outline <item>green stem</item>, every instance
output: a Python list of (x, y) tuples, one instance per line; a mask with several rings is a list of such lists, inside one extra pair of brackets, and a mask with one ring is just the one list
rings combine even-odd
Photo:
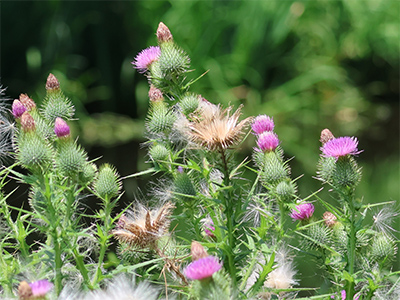
[[(224, 196), (223, 203), (225, 207), (225, 213), (227, 220), (227, 225), (228, 243), (227, 247), (228, 269), (232, 281), (232, 285), (236, 286), (237, 281), (236, 276), (237, 270), (236, 270), (234, 250), (236, 246), (235, 229), (235, 219), (233, 205), (232, 197), (233, 197), (231, 188), (229, 188), (228, 191), (224, 192)], [(220, 151), (222, 161), (224, 177), (224, 187), (230, 187), (230, 177), (229, 170), (226, 157), (225, 150), (221, 148)]]
[(56, 295), (59, 295), (61, 291), (62, 287), (62, 271), (61, 273), (62, 265), (61, 250), (61, 246), (58, 240), (58, 236), (57, 229), (56, 226), (53, 230), (53, 237), (55, 261), (55, 280), (54, 284), (55, 286)]
[[(348, 259), (348, 271), (351, 277), (353, 277), (355, 266), (355, 260), (356, 240), (356, 236), (355, 217), (356, 213), (353, 201), (353, 198), (351, 193), (350, 192), (347, 196), (347, 203), (349, 203), (350, 213), (350, 217), (349, 221), (350, 225), (349, 246)], [(349, 299), (353, 299), (354, 289), (354, 280), (350, 281), (352, 282), (349, 282), (347, 294), (347, 298)]]

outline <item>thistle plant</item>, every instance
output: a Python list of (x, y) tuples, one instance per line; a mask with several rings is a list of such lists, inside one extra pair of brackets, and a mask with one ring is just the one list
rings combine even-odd
[[(109, 164), (97, 166), (80, 145), (69, 125), (73, 121), (74, 109), (72, 103), (63, 93), (56, 77), (50, 73), (45, 86), (47, 95), (40, 106), (25, 93), (13, 102), (10, 111), (1, 107), (0, 112), (11, 115), (15, 122), (8, 131), (1, 132), (14, 162), (0, 169), (2, 189), (12, 179), (29, 187), (29, 209), (13, 206), (13, 193), (1, 193), (0, 245), (1, 291), (4, 296), (22, 299), (153, 299), (174, 297), (179, 299), (297, 299), (300, 291), (316, 294), (306, 299), (396, 299), (400, 292), (399, 272), (392, 270), (391, 264), (397, 253), (397, 244), (392, 223), (398, 212), (396, 207), (388, 209), (390, 203), (366, 204), (354, 195), (362, 173), (355, 158), (362, 153), (355, 137), (335, 137), (327, 128), (321, 132), (321, 154), (316, 175), (324, 187), (303, 198), (298, 192), (299, 178), (291, 178), (290, 159), (284, 153), (285, 141), (273, 130), (280, 127), (270, 115), (242, 117), (242, 106), (224, 107), (191, 90), (196, 81), (206, 74), (189, 81), (190, 57), (176, 42), (168, 27), (161, 22), (156, 33), (158, 45), (142, 50), (131, 64), (148, 79), (150, 108), (145, 122), (149, 168), (137, 174), (127, 175), (124, 179), (150, 173), (155, 176), (151, 193), (120, 211), (115, 208), (122, 194), (122, 182), (116, 169)], [(330, 284), (329, 289), (317, 287), (298, 287), (302, 281), (295, 266), (299, 259), (316, 259)], [(255, 139), (251, 158), (236, 161), (243, 142), (248, 136)], [(102, 208), (95, 212), (86, 207), (86, 199), (96, 199)], [(114, 264), (107, 259), (113, 243), (117, 246)], [(323, 200), (318, 193), (328, 188), (333, 199)], [(326, 210), (321, 217), (316, 214), (317, 206)], [(35, 243), (28, 242), (27, 237), (35, 234)], [(372, 213), (373, 224), (368, 223), (368, 215)]]

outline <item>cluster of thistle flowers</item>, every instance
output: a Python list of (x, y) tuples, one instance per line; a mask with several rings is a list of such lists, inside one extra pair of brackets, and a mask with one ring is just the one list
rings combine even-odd
[[(331, 299), (397, 299), (399, 295), (399, 282), (393, 282), (393, 276), (399, 273), (391, 272), (391, 264), (395, 258), (397, 251), (396, 241), (393, 234), (395, 230), (391, 225), (398, 214), (398, 208), (390, 202), (372, 204), (363, 204), (360, 199), (355, 199), (355, 190), (361, 178), (361, 170), (354, 157), (363, 151), (358, 150), (358, 140), (354, 137), (343, 137), (335, 138), (327, 128), (321, 132), (321, 155), (318, 167), (318, 178), (325, 184), (330, 186), (334, 199), (340, 204), (336, 207), (318, 198), (319, 202), (328, 210), (323, 215), (321, 221), (314, 217), (298, 229), (297, 233), (303, 238), (302, 245), (308, 251), (318, 252), (318, 261), (330, 280), (336, 284), (336, 294), (332, 295)], [(369, 225), (366, 221), (368, 214), (374, 206), (385, 206), (373, 216), (374, 223)], [(298, 216), (310, 212), (309, 208), (303, 208), (294, 213)]]
[[(15, 294), (16, 281), (26, 273), (32, 278), (32, 269), (36, 270), (34, 276), (36, 280), (29, 284), (24, 280), (19, 284), (18, 294), (21, 299), (41, 299), (54, 286), (53, 295), (59, 295), (64, 285), (70, 280), (91, 289), (96, 288), (102, 279), (104, 255), (107, 249), (114, 220), (110, 215), (120, 192), (121, 184), (115, 169), (107, 163), (98, 168), (89, 158), (87, 154), (72, 137), (68, 122), (72, 120), (75, 108), (61, 90), (59, 82), (54, 75), (49, 74), (46, 84), (46, 97), (39, 109), (36, 104), (28, 95), (22, 94), (12, 102), (11, 112), (16, 124), (8, 127), (13, 129), (8, 143), (8, 155), (15, 159), (15, 163), (1, 169), (2, 183), (1, 189), (6, 184), (5, 180), (8, 176), (30, 186), (29, 199), (31, 211), (16, 208), (10, 203), (11, 195), (0, 194), (2, 231), (0, 232), (2, 243), (10, 246), (0, 248), (2, 258), (0, 281), (4, 296)], [(91, 215), (87, 214), (97, 225), (97, 231), (91, 226), (87, 227), (82, 220), (83, 206), (82, 200), (91, 195), (97, 196), (101, 200), (102, 212)], [(32, 234), (38, 236), (36, 244), (29, 244), (26, 239)], [(18, 218), (11, 217), (13, 209), (18, 211)], [(18, 171), (17, 166), (22, 167), (26, 171)], [(94, 263), (95, 258), (100, 261)], [(8, 252), (11, 247), (12, 253)]]

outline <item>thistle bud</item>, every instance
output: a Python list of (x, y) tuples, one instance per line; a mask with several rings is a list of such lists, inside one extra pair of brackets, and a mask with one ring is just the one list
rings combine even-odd
[(201, 96), (199, 95), (191, 94), (187, 94), (189, 95), (185, 95), (180, 102), (179, 105), (181, 108), (183, 113), (187, 116), (191, 113), (193, 113), (199, 107)]
[(165, 42), (172, 41), (173, 39), (173, 37), (169, 29), (164, 23), (160, 22), (156, 33), (158, 41), (160, 44)]
[(98, 176), (94, 183), (94, 189), (97, 194), (103, 199), (116, 197), (119, 193), (121, 188), (121, 183), (118, 174), (114, 168), (108, 164), (105, 164), (100, 167)]
[(152, 160), (156, 161), (160, 161), (168, 159), (169, 151), (164, 145), (158, 144), (153, 146), (152, 146), (149, 151), (150, 156)]
[(279, 183), (275, 188), (275, 192), (279, 199), (285, 202), (289, 202), (294, 196), (296, 192), (296, 185), (292, 181), (288, 179), (289, 180), (284, 180)]
[(59, 81), (57, 79), (52, 73), (50, 73), (47, 79), (46, 86), (46, 90), (58, 90), (60, 87)]
[(26, 111), (21, 115), (21, 124), (22, 130), (26, 132), (30, 131), (34, 131), (35, 129), (35, 122), (33, 118), (29, 113), (30, 112)]
[(202, 258), (209, 256), (207, 252), (204, 248), (200, 243), (196, 241), (192, 241), (191, 246), (191, 251), (192, 261), (195, 261)]
[(13, 116), (17, 119), (21, 117), (24, 112), (27, 111), (26, 107), (17, 99), (16, 98), (13, 102), (12, 107), (12, 112)]
[(376, 236), (373, 240), (371, 245), (370, 250), (371, 259), (383, 265), (387, 265), (394, 259), (397, 252), (397, 249), (395, 241), (387, 235), (382, 233)]
[(152, 133), (160, 133), (171, 130), (176, 118), (175, 114), (171, 111), (169, 111), (167, 105), (162, 101), (158, 101), (156, 102), (151, 102), (151, 110), (149, 118), (147, 125), (148, 131)]
[(155, 102), (159, 101), (163, 101), (164, 99), (162, 92), (158, 89), (152, 85), (151, 85), (148, 93), (150, 101)]
[(86, 152), (82, 149), (75, 143), (71, 140), (67, 139), (63, 141), (65, 142), (59, 144), (58, 152), (56, 158), (56, 166), (59, 171), (65, 176), (69, 176), (69, 177), (73, 178), (83, 172), (84, 168), (87, 163), (87, 156)]
[(325, 129), (321, 131), (320, 140), (320, 141), (322, 144), (323, 145), (329, 141), (335, 138), (331, 131), (329, 129)]
[(57, 137), (60, 138), (65, 138), (70, 136), (70, 129), (68, 125), (62, 118), (58, 117), (57, 117), (55, 121), (54, 131)]
[(28, 111), (32, 110), (32, 109), (36, 108), (36, 105), (34, 101), (26, 94), (20, 94), (19, 99), (21, 103), (25, 106)]
[(193, 199), (193, 198), (189, 196), (195, 196), (196, 194), (196, 190), (192, 182), (191, 178), (187, 174), (183, 172), (184, 173), (177, 172), (174, 182), (174, 191), (179, 199), (189, 201)]

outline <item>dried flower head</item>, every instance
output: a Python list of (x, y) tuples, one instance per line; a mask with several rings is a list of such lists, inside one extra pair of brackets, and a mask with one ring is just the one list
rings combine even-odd
[(203, 258), (202, 258), (192, 262), (184, 269), (184, 273), (187, 278), (191, 280), (200, 280), (211, 277), (215, 272), (219, 271), (222, 267), (222, 265), (218, 258), (213, 256), (208, 256)]
[(189, 135), (192, 141), (212, 151), (226, 149), (239, 142), (245, 128), (252, 118), (247, 118), (238, 123), (241, 107), (240, 107), (230, 116), (233, 107), (232, 106), (222, 110), (220, 106), (210, 105), (201, 105), (199, 110), (191, 115), (192, 120), (189, 124), (190, 131)]
[(323, 145), (329, 141), (335, 138), (331, 131), (329, 129), (325, 129), (321, 131), (320, 140), (320, 141), (322, 144)]
[(314, 205), (310, 203), (303, 203), (296, 206), (295, 209), (292, 209), (290, 216), (292, 219), (297, 220), (303, 220), (311, 218), (314, 212)]
[(51, 73), (48, 76), (46, 83), (46, 90), (56, 90), (60, 88), (60, 86), (59, 82), (55, 76)]
[(290, 256), (286, 248), (282, 247), (281, 249), (277, 251), (275, 259), (278, 267), (268, 274), (267, 280), (263, 283), (266, 287), (276, 289), (287, 289), (298, 283), (294, 278), (296, 271), (293, 264), (293, 260)]
[(58, 117), (57, 117), (55, 121), (54, 131), (56, 135), (58, 138), (69, 137), (70, 135), (70, 128), (66, 122), (62, 118)]
[(259, 148), (260, 151), (265, 152), (270, 152), (275, 150), (279, 144), (280, 141), (279, 140), (277, 134), (274, 133), (269, 131), (265, 131), (258, 137), (257, 144)]
[(30, 299), (32, 296), (32, 290), (30, 286), (26, 281), (21, 281), (18, 287), (18, 293), (19, 299), (24, 300)]
[(356, 155), (363, 152), (358, 150), (357, 145), (358, 147), (358, 141), (356, 137), (338, 137), (340, 138), (335, 138), (330, 140), (327, 142), (320, 148), (322, 152), (324, 157), (334, 157), (337, 159), (340, 157), (350, 155)]
[(395, 232), (400, 232), (394, 228), (396, 220), (400, 214), (400, 212), (398, 206), (397, 208), (395, 203), (391, 203), (393, 204), (386, 205), (381, 209), (380, 210), (375, 212), (373, 216), (373, 225), (378, 231), (383, 233), (386, 235), (393, 236)]
[(21, 117), (24, 112), (27, 111), (26, 107), (17, 99), (16, 98), (13, 102), (12, 107), (12, 112), (13, 116), (17, 119)]
[(151, 64), (158, 59), (161, 53), (160, 47), (156, 46), (151, 46), (143, 50), (137, 55), (132, 63), (137, 70), (141, 73), (145, 72), (149, 69)]
[(141, 206), (134, 212), (131, 212), (126, 215), (122, 215), (118, 222), (116, 229), (111, 232), (119, 241), (127, 244), (132, 247), (156, 249), (157, 247), (156, 243), (158, 239), (164, 236), (168, 233), (172, 211), (175, 206), (171, 203), (167, 202), (160, 208), (151, 211)]
[(172, 41), (173, 39), (173, 37), (168, 27), (162, 22), (160, 22), (156, 32), (157, 38), (159, 43), (163, 43), (165, 42)]
[(273, 131), (274, 127), (274, 123), (272, 118), (266, 115), (260, 115), (256, 117), (251, 126), (253, 131), (256, 135), (262, 134), (264, 132), (269, 131)]
[(21, 103), (25, 106), (28, 111), (32, 110), (32, 109), (36, 108), (36, 105), (34, 101), (26, 94), (20, 94), (19, 99)]

